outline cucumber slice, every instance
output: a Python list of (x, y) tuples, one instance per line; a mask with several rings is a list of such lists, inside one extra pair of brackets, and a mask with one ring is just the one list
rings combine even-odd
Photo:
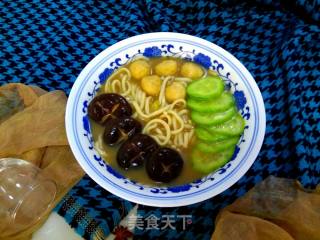
[(234, 99), (232, 94), (228, 92), (223, 92), (220, 97), (216, 98), (212, 100), (205, 101), (197, 100), (199, 99), (188, 98), (187, 102), (187, 106), (191, 109), (195, 111), (206, 113), (221, 112), (226, 110), (231, 107), (234, 103)]
[(239, 137), (232, 137), (221, 141), (209, 143), (205, 142), (200, 142), (197, 144), (197, 148), (201, 151), (205, 153), (216, 153), (235, 146), (239, 140)]
[(206, 129), (212, 134), (221, 134), (231, 136), (241, 135), (243, 133), (245, 125), (245, 122), (241, 115), (238, 112), (235, 116), (228, 121), (221, 124), (211, 126)]
[(220, 77), (216, 76), (206, 76), (208, 77), (198, 80), (196, 80), (189, 84), (187, 88), (187, 93), (189, 97), (192, 97), (198, 99), (208, 100), (214, 98), (218, 96), (223, 92), (224, 88), (224, 83), (222, 79)]
[(201, 152), (198, 148), (194, 148), (191, 156), (193, 168), (198, 171), (207, 174), (212, 172), (216, 170), (224, 165), (229, 161), (233, 154), (235, 148), (233, 147), (217, 153), (205, 153)]
[(229, 137), (230, 136), (228, 136), (218, 133), (213, 134), (209, 132), (204, 128), (200, 127), (196, 127), (195, 129), (195, 133), (198, 138), (203, 141), (207, 142), (211, 142), (220, 141), (225, 139)]
[(222, 123), (229, 120), (230, 119), (235, 115), (236, 111), (234, 107), (232, 107), (223, 112), (211, 113), (203, 113), (195, 111), (192, 111), (191, 114), (191, 118), (196, 124), (203, 125), (214, 125)]

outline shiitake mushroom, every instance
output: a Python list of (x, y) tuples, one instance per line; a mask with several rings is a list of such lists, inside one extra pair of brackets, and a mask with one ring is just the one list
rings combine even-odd
[(159, 147), (155, 140), (151, 137), (147, 135), (139, 133), (134, 135), (134, 136), (123, 143), (118, 151), (117, 156), (117, 161), (120, 167), (127, 170), (128, 169), (132, 167), (137, 167), (142, 165), (145, 161), (151, 157), (153, 152), (157, 150)]
[(112, 93), (105, 93), (95, 97), (90, 103), (88, 107), (88, 114), (90, 118), (97, 122), (102, 123), (106, 122), (109, 118), (116, 117), (128, 117), (132, 115), (132, 109), (130, 105), (125, 98), (120, 95)]
[(117, 94), (111, 93), (106, 93), (97, 96), (91, 101), (88, 107), (88, 114), (90, 118), (99, 123), (105, 125), (103, 137), (104, 142), (109, 145), (114, 145), (124, 141), (117, 153), (117, 161), (120, 167), (124, 168), (126, 170), (132, 167), (137, 167), (143, 165), (146, 161), (146, 170), (149, 177), (155, 181), (166, 183), (174, 179), (181, 173), (183, 166), (183, 160), (179, 153), (173, 149), (165, 147), (160, 148), (156, 141), (150, 136), (140, 133), (142, 130), (142, 125), (136, 120), (130, 117), (132, 114), (132, 108), (125, 98)]
[(146, 170), (149, 177), (153, 180), (157, 182), (160, 182), (167, 183), (179, 176), (182, 170), (183, 166), (183, 160), (180, 154), (175, 150), (170, 148), (165, 147), (161, 148), (160, 148), (152, 154), (151, 158), (149, 158), (146, 162)]
[(179, 176), (182, 170), (184, 162), (180, 154), (176, 150), (166, 147), (159, 147), (155, 140), (151, 137), (147, 135), (138, 133), (140, 134), (136, 134), (131, 138), (124, 142), (118, 151), (117, 156), (117, 161), (120, 167), (126, 170), (132, 167), (137, 167), (146, 164), (145, 168), (148, 175), (153, 181), (167, 183)]
[(136, 134), (141, 132), (142, 131), (142, 127), (141, 123), (134, 119), (130, 117), (126, 117), (118, 119), (114, 118), (109, 119), (105, 124), (105, 128), (103, 136), (103, 139), (106, 144), (111, 146), (123, 142), (131, 137)]

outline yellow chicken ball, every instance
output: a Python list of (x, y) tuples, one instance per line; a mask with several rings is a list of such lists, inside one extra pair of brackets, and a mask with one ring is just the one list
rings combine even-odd
[(152, 96), (156, 96), (159, 94), (161, 86), (161, 80), (159, 76), (155, 75), (150, 75), (152, 76), (146, 76), (142, 78), (141, 83), (141, 87), (147, 94)]
[(148, 62), (144, 60), (136, 60), (129, 65), (129, 69), (133, 78), (138, 79), (138, 80), (143, 78), (144, 77), (149, 75), (151, 70), (151, 68)]
[(181, 68), (181, 74), (183, 77), (187, 77), (193, 79), (197, 79), (203, 76), (203, 72), (202, 68), (198, 65), (194, 63), (190, 62), (186, 62), (188, 63), (184, 63)]
[(161, 75), (159, 76), (164, 76), (175, 75), (178, 69), (178, 65), (176, 61), (174, 60), (165, 60), (155, 66), (155, 70), (156, 74)]
[(180, 99), (184, 99), (186, 95), (186, 90), (184, 85), (180, 83), (176, 82), (175, 82), (170, 85), (166, 87), (165, 94), (165, 95), (167, 102), (171, 103), (175, 101), (176, 100)]

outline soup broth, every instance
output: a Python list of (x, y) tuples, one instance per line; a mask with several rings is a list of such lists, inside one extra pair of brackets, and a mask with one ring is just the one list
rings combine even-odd
[[(187, 131), (180, 139), (180, 140), (184, 137), (189, 137), (186, 145), (184, 140), (184, 146), (177, 140), (173, 140), (163, 146), (172, 147), (178, 150), (182, 157), (184, 162), (183, 168), (179, 176), (170, 182), (164, 185), (178, 185), (192, 182), (204, 176), (205, 174), (194, 170), (190, 159), (191, 155), (191, 151), (196, 141), (195, 135), (190, 133), (188, 136)], [(149, 178), (146, 172), (144, 165), (142, 166), (125, 170), (118, 165), (116, 158), (119, 146), (109, 146), (102, 141), (99, 142), (99, 148), (102, 149), (105, 154), (102, 156), (106, 162), (110, 164), (113, 168), (124, 176), (139, 183), (158, 186), (164, 183), (158, 183)], [(182, 67), (184, 63), (189, 63), (188, 61), (179, 58), (165, 57), (160, 57), (158, 58), (151, 58), (147, 60), (151, 68), (149, 75), (157, 75), (157, 70), (161, 72), (161, 68), (158, 67), (156, 72), (156, 66), (165, 60), (173, 60), (176, 64), (176, 71), (171, 73), (169, 77), (176, 77), (186, 89), (187, 81), (192, 81), (191, 79), (183, 76), (181, 76)], [(96, 145), (104, 130), (103, 126), (90, 119), (91, 131)], [(150, 106), (157, 105), (162, 105), (158, 101), (160, 92), (144, 100), (151, 102)], [(150, 120), (141, 118), (133, 111), (133, 117), (142, 123), (144, 128)], [(191, 131), (193, 127), (191, 120), (186, 118), (190, 118), (190, 114), (186, 108), (185, 120), (190, 125), (188, 131)], [(215, 72), (208, 72), (202, 67), (194, 63), (191, 63), (197, 66), (198, 72), (201, 68), (202, 74), (215, 75)], [(134, 86), (141, 84), (141, 80), (136, 80), (133, 73), (130, 80)], [(104, 93), (110, 77), (109, 78), (101, 87), (97, 95)], [(111, 77), (113, 79), (121, 78), (121, 67)], [(129, 96), (125, 96), (128, 102), (132, 105), (134, 99)], [(131, 63), (123, 66), (122, 68), (130, 69)], [(118, 91), (116, 84), (115, 84), (109, 88), (113, 87), (114, 91)], [(162, 77), (161, 82), (165, 81), (166, 77)], [(157, 108), (149, 111), (151, 112), (157, 110)], [(175, 95), (177, 91), (173, 91), (173, 95)], [(144, 103), (139, 103), (140, 107)], [(161, 130), (161, 126), (156, 127)], [(174, 143), (178, 143), (176, 147)], [(110, 89), (109, 92), (113, 92)]]
[[(111, 147), (103, 143), (103, 148), (108, 155), (103, 157), (104, 159), (111, 167), (124, 176), (130, 179), (138, 182), (143, 184), (152, 185), (156, 186), (163, 185), (162, 183), (158, 183), (149, 178), (145, 170), (144, 166), (139, 167), (128, 170), (125, 170), (119, 167), (116, 160), (116, 156), (119, 148), (118, 146)], [(171, 186), (189, 183), (204, 176), (204, 174), (196, 171), (192, 168), (192, 165), (190, 159), (192, 147), (192, 143), (189, 148), (185, 149), (180, 152), (184, 160), (184, 165), (181, 174), (175, 179), (169, 183), (164, 184), (167, 186)], [(91, 128), (94, 140), (98, 138), (103, 130), (103, 126), (91, 121)]]

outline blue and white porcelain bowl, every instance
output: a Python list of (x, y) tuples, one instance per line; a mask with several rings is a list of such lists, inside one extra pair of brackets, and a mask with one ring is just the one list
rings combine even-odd
[[(220, 47), (200, 38), (183, 34), (162, 32), (146, 34), (132, 37), (117, 43), (106, 49), (94, 58), (81, 72), (73, 86), (68, 100), (66, 114), (66, 122), (67, 136), (72, 150), (79, 163), (88, 175), (101, 186), (110, 192), (124, 199), (141, 204), (162, 207), (170, 207), (188, 205), (208, 199), (226, 190), (243, 176), (254, 162), (259, 152), (264, 139), (266, 119), (263, 98), (255, 81), (246, 68), (232, 55)], [(185, 185), (170, 187), (153, 187), (144, 185), (126, 178), (110, 167), (93, 148), (93, 140), (88, 119), (87, 109), (89, 104), (104, 81), (114, 70), (125, 64), (131, 59), (139, 55), (143, 55), (147, 57), (164, 56), (173, 56), (190, 59), (206, 67), (216, 71), (225, 81), (227, 87), (233, 92), (239, 110), (246, 122), (245, 131), (238, 144), (234, 155), (231, 161), (221, 168), (203, 178)]]

